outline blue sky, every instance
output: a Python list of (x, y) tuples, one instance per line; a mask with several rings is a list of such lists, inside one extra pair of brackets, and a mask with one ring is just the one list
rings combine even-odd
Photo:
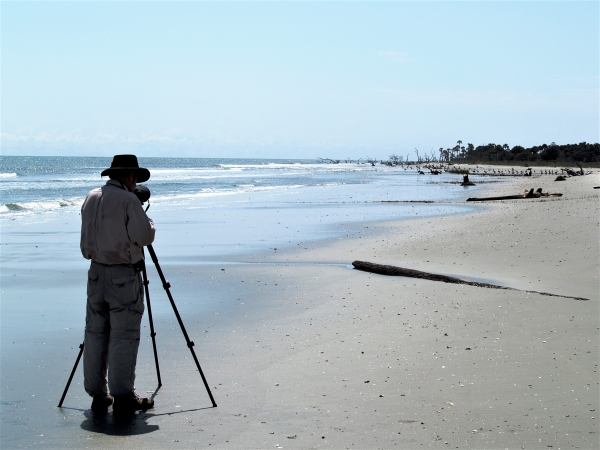
[(1, 1), (1, 109), (2, 155), (105, 155), (134, 152), (141, 156), (331, 158), (386, 157), (393, 153), (412, 154), (415, 147), (424, 152), (454, 145), (458, 139), (478, 145), (490, 142), (529, 146), (547, 143), (599, 142), (599, 2), (19, 2)]

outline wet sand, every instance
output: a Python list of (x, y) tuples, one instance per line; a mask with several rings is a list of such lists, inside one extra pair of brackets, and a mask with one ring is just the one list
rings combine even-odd
[[(598, 174), (555, 183), (552, 176), (487, 185), (485, 191), (491, 195), (513, 194), (532, 187), (563, 192), (561, 199), (515, 200), (485, 204), (472, 213), (446, 217), (367, 223), (347, 227), (347, 235), (333, 241), (311, 241), (287, 250), (248, 256), (232, 263), (224, 259), (208, 264), (167, 265), (164, 269), (218, 406), (213, 409), (155, 274), (150, 274), (163, 387), (156, 393), (156, 408), (127, 420), (92, 415), (79, 371), (62, 409), (55, 408), (77, 353), (80, 330), (57, 330), (50, 325), (40, 342), (3, 342), (2, 447), (89, 448), (509, 448), (598, 448), (599, 230)], [(366, 260), (531, 290), (590, 298), (582, 301), (516, 291), (505, 291), (370, 274), (350, 269), (352, 260)], [(138, 364), (137, 390), (142, 394), (155, 391), (156, 377), (146, 321)], [(196, 305), (211, 296), (220, 307), (203, 310)], [(75, 290), (77, 271), (69, 275)]]

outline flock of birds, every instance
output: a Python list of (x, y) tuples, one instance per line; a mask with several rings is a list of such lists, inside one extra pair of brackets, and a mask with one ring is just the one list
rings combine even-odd
[[(521, 175), (525, 176), (526, 175), (530, 176), (537, 173), (530, 168), (523, 170), (516, 170), (512, 167), (510, 170), (506, 169), (491, 169), (489, 172), (486, 168), (482, 168), (477, 165), (472, 173), (475, 174), (480, 174), (487, 175), (497, 175), (501, 176), (506, 175)], [(556, 170), (540, 169), (538, 175), (558, 175), (560, 171)]]
[[(381, 161), (381, 163), (390, 166), (402, 165), (403, 171), (415, 170), (420, 174), (425, 174), (423, 169), (427, 169), (431, 175), (438, 175), (445, 172), (466, 173), (473, 175), (511, 176), (555, 175), (559, 175), (559, 170), (541, 169), (537, 172), (529, 167), (523, 170), (517, 170), (513, 167), (510, 168), (500, 169), (482, 167), (478, 165), (473, 168), (469, 168), (463, 171), (459, 169), (457, 170), (441, 164), (437, 165), (427, 164), (423, 165), (419, 164), (401, 164)], [(566, 168), (560, 168), (560, 174), (562, 175), (566, 172), (568, 176), (583, 175), (584, 173), (581, 167), (579, 172)], [(327, 158), (317, 158), (320, 162), (336, 164), (340, 164), (340, 160), (334, 160)], [(376, 160), (367, 159), (367, 162), (375, 167)], [(347, 159), (346, 163), (353, 162)], [(362, 164), (360, 159), (357, 164)]]
[[(469, 174), (474, 175), (512, 176), (522, 176), (545, 175), (557, 175), (564, 172), (565, 169), (555, 170), (545, 169), (541, 169), (537, 172), (530, 168), (522, 170), (515, 170), (515, 168), (505, 169), (497, 169), (477, 166), (474, 168), (469, 168)], [(423, 168), (429, 170), (430, 174), (438, 175), (444, 172), (451, 172), (452, 170), (446, 166), (423, 166)], [(420, 165), (413, 166), (409, 165), (402, 168), (406, 171), (409, 170), (416, 170), (420, 174), (425, 174)]]

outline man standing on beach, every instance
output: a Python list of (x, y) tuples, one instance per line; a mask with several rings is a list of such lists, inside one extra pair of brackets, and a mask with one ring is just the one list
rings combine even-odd
[[(137, 182), (143, 182), (149, 179), (150, 173), (146, 168), (139, 168), (136, 155), (115, 155), (110, 168), (103, 171), (100, 176), (108, 175), (110, 179), (103, 187), (90, 191), (82, 207), (81, 250), (84, 258), (92, 260), (88, 274), (86, 320), (84, 347), (84, 389), (93, 398), (92, 411), (105, 412), (114, 401), (113, 410), (117, 412), (129, 412), (152, 408), (155, 402), (150, 398), (139, 398), (134, 391), (135, 370), (140, 337), (140, 326), (144, 308), (144, 296), (139, 267), (143, 262), (143, 247), (153, 243), (155, 230), (152, 220), (148, 218), (134, 192)], [(107, 372), (109, 393), (107, 389)]]

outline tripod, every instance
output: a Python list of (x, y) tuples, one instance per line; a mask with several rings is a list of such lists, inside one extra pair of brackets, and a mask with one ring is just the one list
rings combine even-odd
[[(160, 266), (152, 245), (147, 246), (152, 260), (155, 265), (163, 286), (166, 292), (185, 339), (188, 347), (189, 348), (206, 389), (212, 403), (213, 408), (217, 406), (193, 348), (195, 344), (190, 340), (184, 325), (170, 291), (171, 284), (165, 278)], [(142, 273), (143, 281), (145, 292), (154, 356), (158, 381), (158, 386), (157, 390), (162, 386), (155, 336), (151, 307), (148, 285), (149, 283), (144, 260), (141, 260), (140, 269)], [(57, 407), (62, 407), (62, 405), (67, 393), (84, 350), (84, 343), (79, 345), (80, 350), (73, 368), (59, 403)]]

